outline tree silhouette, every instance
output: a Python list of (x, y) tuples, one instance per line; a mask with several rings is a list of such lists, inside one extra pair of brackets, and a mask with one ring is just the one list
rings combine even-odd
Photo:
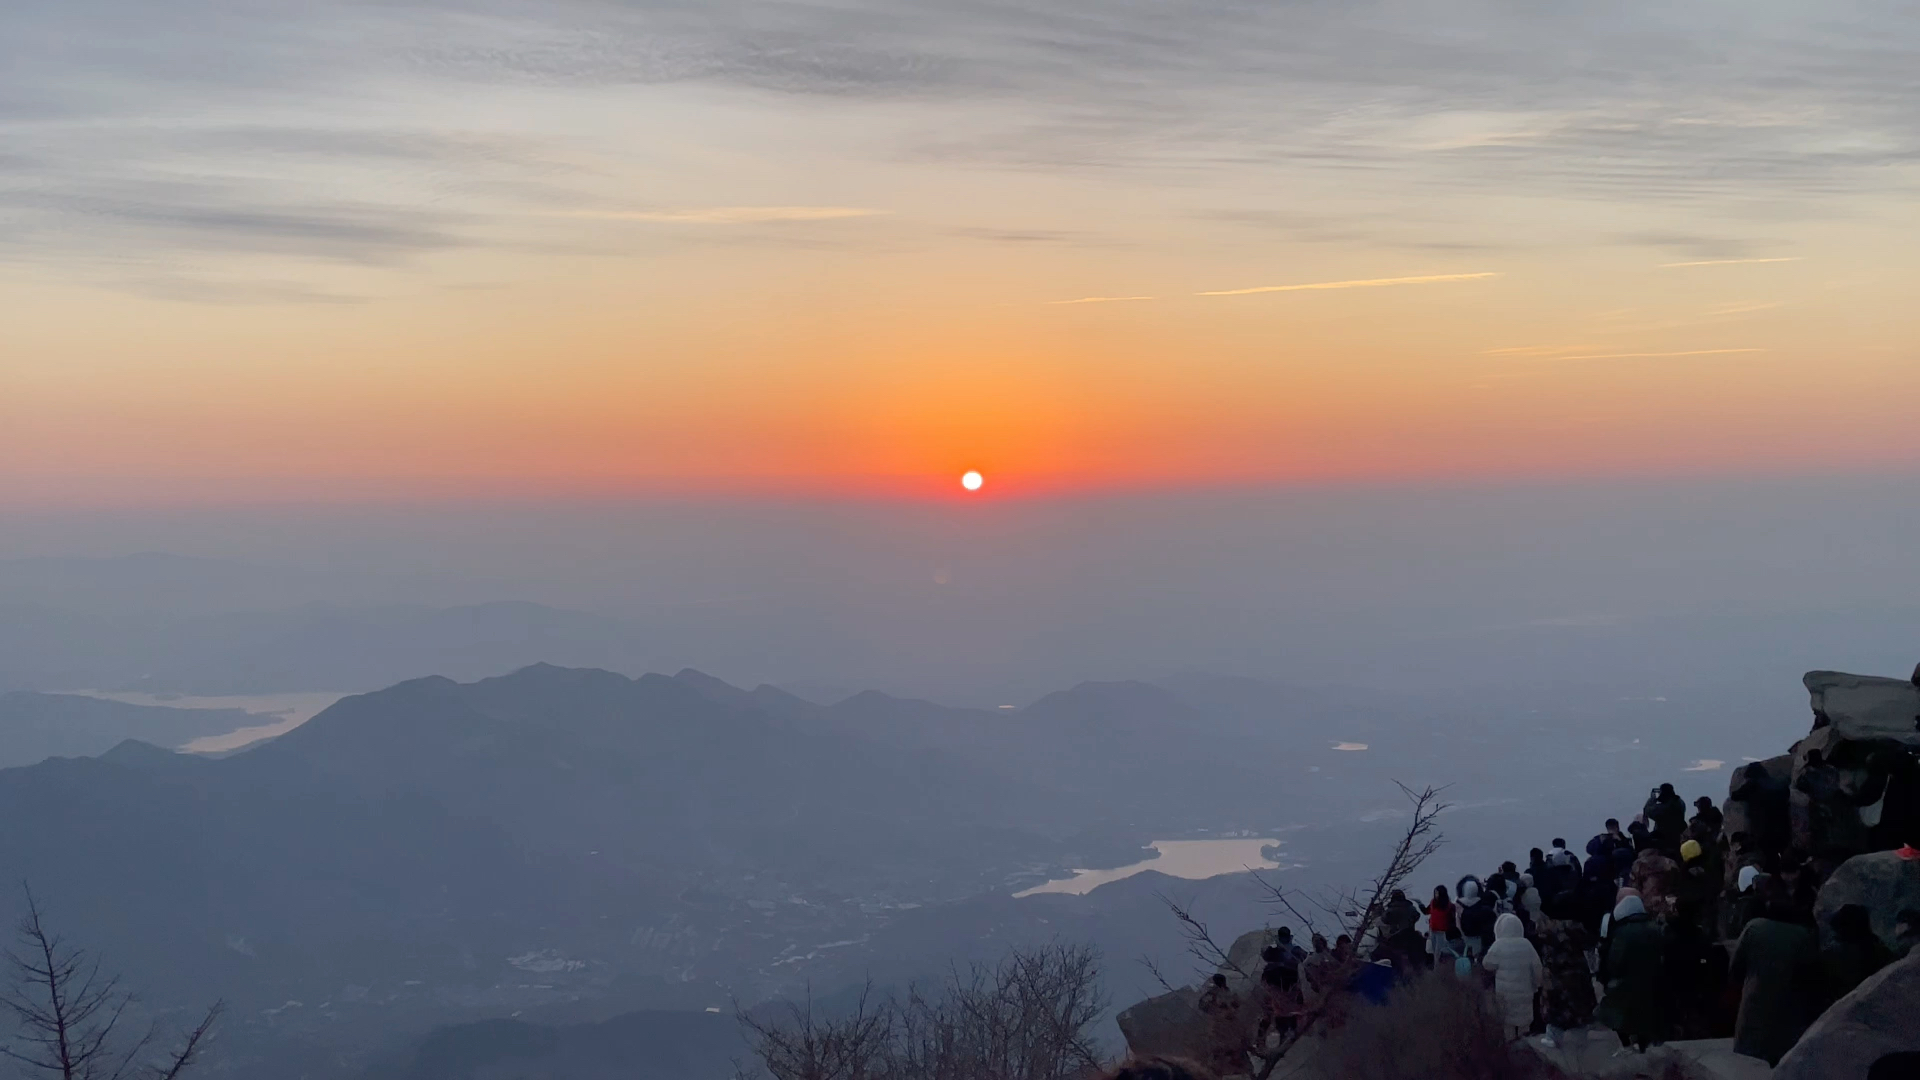
[(17, 947), (6, 954), (11, 979), (0, 995), (0, 1011), (13, 1017), (17, 1029), (0, 1047), (0, 1055), (24, 1067), (30, 1074), (67, 1080), (178, 1080), (197, 1060), (222, 1009), (219, 1003), (210, 1007), (198, 1025), (183, 1034), (169, 1052), (155, 1047), (162, 1034), (155, 1024), (135, 1038), (125, 1030), (128, 1009), (135, 1002), (116, 976), (101, 974), (99, 960), (48, 929), (32, 889), (26, 888), (27, 912), (17, 927)]

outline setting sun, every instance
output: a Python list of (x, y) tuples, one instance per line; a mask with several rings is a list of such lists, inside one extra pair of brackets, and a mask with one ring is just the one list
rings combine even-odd
[(984, 479), (981, 473), (977, 471), (967, 471), (961, 478), (960, 483), (967, 491), (978, 491), (983, 485)]

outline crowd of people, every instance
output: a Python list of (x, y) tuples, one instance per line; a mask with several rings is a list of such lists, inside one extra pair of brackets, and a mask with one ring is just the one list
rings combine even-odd
[[(1212, 1069), (1224, 1077), (1243, 1071), (1249, 1032), (1260, 1046), (1273, 1034), (1284, 1035), (1337, 989), (1379, 1001), (1393, 982), (1433, 968), (1481, 981), (1492, 990), (1510, 1038), (1536, 1037), (1550, 1049), (1597, 1023), (1616, 1031), (1626, 1054), (1672, 1039), (1734, 1037), (1734, 1050), (1775, 1064), (1826, 1006), (1908, 950), (1920, 935), (1920, 911), (1900, 913), (1895, 951), (1874, 934), (1866, 908), (1847, 904), (1830, 917), (1831, 945), (1820, 947), (1813, 905), (1829, 863), (1789, 846), (1755, 846), (1743, 831), (1727, 837), (1723, 811), (1704, 795), (1689, 807), (1670, 784), (1662, 784), (1626, 828), (1610, 818), (1578, 856), (1562, 837), (1530, 852), (1526, 867), (1508, 861), (1483, 878), (1471, 875), (1435, 888), (1423, 905), (1397, 890), (1388, 895), (1362, 947), (1344, 935), (1330, 943), (1318, 933), (1304, 949), (1281, 927), (1261, 957), (1262, 1012), (1251, 1032), (1225, 976), (1216, 976), (1199, 1002), (1215, 1033)], [(1903, 846), (1901, 855), (1920, 859), (1920, 851)]]

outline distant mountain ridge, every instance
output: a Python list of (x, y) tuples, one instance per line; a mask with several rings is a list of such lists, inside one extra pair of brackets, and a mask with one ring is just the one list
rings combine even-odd
[[(716, 940), (752, 945), (709, 923), (753, 919), (747, 898), (824, 888), (917, 898), (967, 894), (1018, 868), (1046, 863), (1059, 849), (1043, 829), (1072, 830), (1077, 808), (1061, 793), (1031, 789), (948, 753), (856, 738), (813, 722), (822, 710), (776, 691), (742, 692), (695, 674), (630, 678), (611, 672), (540, 665), (468, 684), (434, 676), (347, 698), (275, 741), (212, 761), (126, 743), (99, 757), (0, 770), (0, 820), (35, 823), (0, 833), (0, 865), (34, 884), (73, 926), (165, 998), (197, 988), (266, 1001), (335, 995), (340, 985), (377, 985), (402, 973), (492, 986), (508, 974), (503, 958), (547, 949), (597, 958), (602, 970), (667, 970), (734, 962), (711, 951)], [(630, 943), (666, 940), (683, 942), (658, 956)]]
[[(558, 947), (602, 953), (641, 931), (599, 925), (614, 909), (642, 927), (685, 916), (684, 889), (720, 889), (722, 911), (755, 895), (832, 890), (914, 902), (970, 895), (1046, 866), (1137, 850), (1141, 838), (1119, 823), (1138, 816), (1142, 763), (1244, 779), (1155, 812), (1154, 830), (1214, 820), (1267, 798), (1252, 786), (1259, 767), (1237, 768), (1165, 691), (1139, 684), (1089, 684), (1014, 712), (957, 709), (870, 693), (822, 707), (768, 686), (746, 691), (695, 671), (630, 678), (610, 671), (539, 664), (465, 684), (436, 675), (345, 698), (279, 739), (214, 761), (121, 745), (100, 757), (0, 770), (0, 820), (35, 820), (37, 829), (0, 835), (0, 861), (87, 923), (106, 925), (127, 894), (150, 897), (139, 917), (107, 932), (159, 972), (191, 972), (264, 988), (337, 970), (345, 980), (355, 956), (403, 939), (437, 971), (465, 956)], [(233, 966), (237, 957), (271, 955), (277, 963)]]
[[(348, 697), (274, 741), (211, 760), (126, 741), (100, 755), (0, 770), (0, 821), (33, 823), (0, 832), (0, 865), (33, 884), (72, 935), (98, 948), (156, 1003), (225, 997), (236, 1004), (233, 1053), (299, 1036), (363, 1046), (443, 1025), (538, 1008), (555, 1020), (644, 1008), (679, 1009), (858, 981), (868, 972), (909, 980), (954, 956), (1065, 933), (1122, 946), (1157, 927), (1155, 891), (1200, 887), (1148, 871), (1081, 897), (1011, 895), (1072, 868), (1132, 864), (1148, 840), (1230, 835), (1283, 837), (1291, 870), (1338, 882), (1366, 870), (1349, 863), (1400, 812), (1392, 781), (1455, 783), (1463, 816), (1549, 802), (1572, 821), (1612, 813), (1622, 778), (1641, 781), (1655, 752), (1678, 765), (1752, 727), (1743, 716), (1704, 726), (1673, 722), (1690, 704), (1573, 695), (1553, 712), (1416, 714), (1391, 699), (1232, 680), (1085, 683), (1016, 709), (966, 709), (868, 691), (822, 706), (768, 685), (745, 690), (689, 668), (669, 677), (537, 664), (468, 683), (435, 675)], [(16, 894), (0, 889), (0, 920), (15, 914)], [(1516, 754), (1544, 765), (1515, 773)], [(1456, 842), (1473, 857), (1471, 825)]]

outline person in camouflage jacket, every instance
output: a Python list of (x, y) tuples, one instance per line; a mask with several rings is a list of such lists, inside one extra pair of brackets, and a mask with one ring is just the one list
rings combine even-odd
[(1535, 943), (1545, 970), (1542, 1016), (1547, 1027), (1546, 1044), (1557, 1047), (1565, 1032), (1585, 1027), (1593, 1022), (1596, 1004), (1592, 977), (1584, 955), (1592, 943), (1580, 919), (1572, 894), (1563, 894), (1545, 900), (1535, 926)]

